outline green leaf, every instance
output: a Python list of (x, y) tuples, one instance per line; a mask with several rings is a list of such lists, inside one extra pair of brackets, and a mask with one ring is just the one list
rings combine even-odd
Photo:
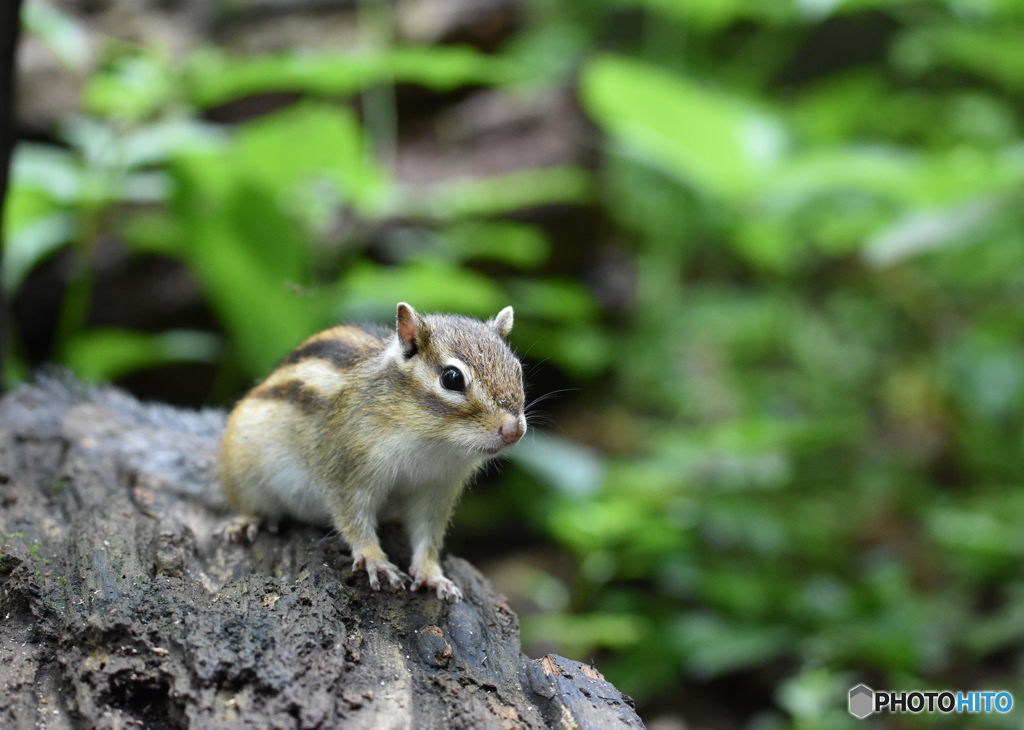
[[(278, 209), (272, 196), (254, 186), (241, 183), (228, 200), (223, 210), (226, 219), (225, 223), (231, 230), (231, 242), (237, 242), (239, 256), (244, 255), (268, 277), (274, 280), (293, 285), (307, 285), (311, 276), (311, 254), (308, 242), (302, 237), (294, 224)], [(220, 247), (225, 249), (232, 244), (225, 243)]]
[(493, 85), (512, 79), (511, 68), (500, 58), (483, 54), (469, 47), (453, 46), (422, 47), (407, 46), (383, 50), (363, 50), (344, 54), (280, 55), (245, 58), (232, 57), (209, 49), (193, 54), (186, 66), (187, 91), (192, 101), (199, 106), (211, 106), (254, 94), (282, 91), (296, 91), (323, 96), (347, 96), (380, 83), (412, 83), (443, 91), (471, 84)]
[(441, 233), (442, 248), (458, 260), (473, 259), (493, 260), (523, 269), (534, 268), (547, 260), (550, 246), (544, 232), (536, 226), (507, 222), (467, 221), (446, 227)]
[(556, 642), (572, 653), (580, 654), (601, 647), (623, 648), (635, 645), (648, 630), (649, 621), (640, 614), (594, 613), (579, 615), (551, 613), (531, 616), (528, 621), (524, 619), (523, 632), (529, 642)]
[(63, 209), (52, 197), (42, 190), (24, 185), (12, 184), (8, 189), (3, 211), (3, 239), (10, 239), (19, 230), (23, 227)]
[(175, 212), (181, 226), (176, 248), (201, 281), (212, 306), (237, 349), (250, 376), (267, 373), (282, 355), (326, 323), (327, 313), (322, 297), (301, 295), (297, 289), (307, 283), (310, 267), (310, 250), (289, 219), (278, 209), (273, 197), (261, 188), (238, 183), (234, 170), (226, 167), (217, 155), (192, 155), (180, 158), (176, 166), (177, 189), (174, 198)]
[(777, 170), (770, 189), (766, 191), (766, 198), (776, 205), (791, 206), (804, 205), (812, 199), (834, 191), (867, 193), (904, 202), (920, 195), (918, 185), (919, 156), (910, 151), (892, 147), (880, 147), (837, 146), (809, 150), (786, 159)]
[(65, 212), (56, 212), (37, 219), (6, 236), (6, 245), (3, 250), (3, 287), (6, 292), (15, 292), (33, 268), (62, 247), (72, 242), (76, 228), (75, 215)]
[(688, 670), (693, 676), (706, 679), (760, 664), (768, 660), (782, 656), (793, 650), (790, 631), (784, 627), (747, 625), (729, 621), (722, 617), (708, 613), (692, 613), (680, 617), (668, 638), (671, 645), (683, 658)]
[(870, 264), (877, 267), (889, 266), (911, 257), (977, 239), (975, 233), (984, 228), (1000, 211), (1004, 204), (1001, 200), (985, 198), (942, 210), (912, 212), (869, 240), (863, 250), (863, 257)]
[(839, 712), (846, 713), (845, 694), (855, 683), (850, 677), (841, 675), (824, 668), (805, 669), (798, 675), (780, 683), (777, 695), (779, 704), (792, 715), (804, 721), (814, 721), (807, 726), (836, 727), (845, 720), (842, 716), (831, 718)]
[(793, 221), (787, 216), (765, 214), (762, 218), (753, 218), (745, 217), (737, 222), (737, 227), (730, 242), (734, 249), (748, 261), (759, 269), (767, 271), (788, 272), (797, 268), (801, 263), (806, 247), (804, 241), (797, 231)]
[(182, 230), (181, 222), (166, 212), (140, 212), (130, 217), (124, 224), (122, 232), (126, 245), (134, 252), (154, 254), (174, 258), (184, 258), (180, 243), (185, 235)]
[(584, 284), (574, 280), (549, 278), (545, 279), (521, 279), (510, 282), (509, 288), (515, 299), (517, 312), (533, 318), (576, 323), (592, 321), (596, 318), (599, 309), (594, 297)]
[(303, 298), (288, 281), (265, 270), (250, 253), (246, 242), (235, 229), (223, 224), (193, 229), (192, 233), (197, 236), (198, 252), (191, 260), (202, 282), (210, 302), (240, 353), (247, 370), (253, 377), (269, 372), (281, 357), (305, 338), (322, 327), (326, 319), (317, 300), (310, 297)]
[(105, 64), (87, 83), (82, 91), (82, 106), (85, 111), (94, 115), (131, 121), (141, 120), (151, 115), (170, 100), (175, 91), (170, 72), (170, 59), (158, 51), (149, 51), (120, 56)]
[[(570, 322), (568, 327), (564, 322), (553, 325), (525, 318), (521, 324), (518, 320), (512, 336), (518, 342), (523, 344), (533, 358), (540, 360), (550, 358), (553, 363), (569, 371), (578, 377), (592, 377), (603, 371), (608, 365), (614, 352), (614, 344), (602, 327), (588, 322)], [(523, 300), (517, 299), (515, 304), (517, 312), (527, 310), (528, 306)]]
[(220, 338), (210, 333), (191, 330), (175, 330), (154, 334), (122, 329), (94, 329), (76, 335), (66, 346), (62, 362), (82, 379), (93, 382), (109, 381), (140, 370), (175, 363), (215, 363), (220, 355)]
[(732, 198), (751, 192), (776, 161), (781, 153), (784, 141), (780, 124), (726, 92), (708, 90), (689, 80), (648, 64), (622, 57), (602, 56), (592, 60), (582, 71), (580, 92), (583, 104), (599, 125), (628, 151), (679, 177), (704, 194)]
[(520, 447), (510, 452), (510, 458), (525, 469), (562, 492), (570, 496), (582, 496), (596, 493), (604, 479), (604, 464), (598, 452), (563, 438), (531, 429)]
[(76, 230), (77, 220), (74, 213), (66, 209), (66, 204), (77, 195), (79, 178), (71, 158), (61, 151), (47, 146), (24, 144), (18, 147), (12, 165), (12, 182), (5, 205), (2, 230), (6, 244), (3, 250), (2, 284), (7, 292), (15, 292), (28, 273), (38, 264), (63, 246), (72, 242)]
[(582, 28), (568, 22), (550, 22), (527, 27), (503, 46), (503, 54), (516, 69), (516, 83), (524, 85), (534, 85), (563, 84), (574, 73), (579, 61), (587, 52), (587, 38)]
[(826, 15), (843, 0), (774, 0), (768, 3), (757, 0), (716, 0), (712, 3), (705, 0), (627, 0), (626, 4), (636, 4), (658, 12), (669, 18), (673, 18), (706, 32), (722, 28), (732, 23), (747, 21), (777, 23), (790, 22), (804, 15), (815, 17)]
[(223, 132), (212, 125), (186, 118), (172, 117), (138, 127), (117, 136), (119, 166), (129, 169), (154, 165), (167, 162), (178, 153), (196, 153), (204, 151), (223, 151), (227, 140)]
[(89, 45), (87, 37), (81, 25), (72, 17), (45, 0), (29, 0), (24, 6), (22, 13), (22, 23), (27, 30), (41, 39), (52, 51), (67, 69), (81, 69), (89, 60)]
[(361, 127), (354, 114), (343, 107), (311, 103), (296, 106), (245, 125), (238, 135), (236, 152), (240, 167), (268, 190), (281, 192), (315, 177), (331, 181), (352, 202), (359, 206), (374, 207), (387, 192), (387, 176), (372, 157)]
[(1009, 336), (1004, 324), (997, 320), (989, 328), (977, 323), (954, 340), (945, 345), (941, 362), (947, 389), (959, 402), (959, 407), (966, 413), (989, 423), (1012, 422), (1024, 411), (1024, 350), (1013, 336)]
[[(83, 174), (96, 178), (112, 169), (119, 169), (123, 167), (120, 162), (121, 152), (120, 140), (121, 130), (97, 118), (80, 115), (74, 115), (60, 121), (59, 136), (79, 155), (83, 163)], [(83, 194), (95, 198), (102, 197), (89, 190), (84, 190)]]
[(1020, 26), (1011, 24), (996, 27), (963, 23), (954, 20), (944, 25), (918, 26), (903, 34), (894, 48), (894, 62), (905, 69), (920, 72), (939, 66), (960, 70), (994, 80), (1010, 91), (1018, 91), (1024, 88), (1024, 65), (1020, 60)]
[(492, 316), (507, 304), (507, 298), (492, 280), (475, 272), (434, 261), (410, 262), (400, 267), (383, 267), (363, 261), (351, 266), (338, 282), (339, 292), (342, 298), (340, 307), (343, 318), (355, 320), (367, 319), (376, 320), (393, 318), (395, 305), (402, 300), (408, 302), (421, 311), (458, 312), (483, 318)]
[(55, 201), (72, 202), (78, 198), (81, 188), (81, 172), (74, 158), (69, 152), (54, 146), (23, 142), (16, 145), (11, 162), (11, 175), (12, 187), (43, 190)]

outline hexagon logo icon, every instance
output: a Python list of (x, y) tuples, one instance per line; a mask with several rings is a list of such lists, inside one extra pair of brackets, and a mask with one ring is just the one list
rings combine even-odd
[(848, 709), (851, 714), (859, 719), (863, 719), (873, 713), (873, 699), (874, 691), (865, 685), (860, 684), (849, 690), (848, 705)]

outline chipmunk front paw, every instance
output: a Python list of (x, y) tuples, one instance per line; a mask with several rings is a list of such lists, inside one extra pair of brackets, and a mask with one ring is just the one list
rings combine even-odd
[(421, 587), (425, 587), (436, 592), (437, 598), (450, 604), (457, 603), (463, 599), (463, 595), (458, 587), (449, 579), (442, 574), (435, 574), (423, 573), (414, 571), (414, 580), (410, 587), (410, 591), (416, 591)]
[(255, 541), (262, 523), (262, 518), (256, 515), (247, 514), (233, 517), (214, 533), (214, 537), (234, 543), (246, 542), (251, 544)]

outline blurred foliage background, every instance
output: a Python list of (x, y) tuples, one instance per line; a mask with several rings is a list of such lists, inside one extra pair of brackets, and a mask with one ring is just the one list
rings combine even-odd
[[(522, 616), (525, 650), (590, 660), (637, 703), (651, 728), (859, 728), (846, 711), (846, 691), (858, 682), (889, 689), (1007, 689), (1024, 701), (1024, 489), (1024, 143), (1024, 3), (1017, 0), (461, 0), (203, 3), (27, 2), (23, 16), (21, 127), (4, 218), (3, 286), (13, 301), (8, 388), (49, 360), (93, 381), (115, 381), (144, 397), (191, 405), (228, 405), (306, 335), (337, 321), (392, 320), (399, 299), (422, 309), (490, 316), (510, 302), (517, 310), (512, 342), (524, 357), (537, 412), (530, 441), (481, 481), (460, 506), (449, 547), (483, 565)], [(1003, 716), (875, 718), (877, 726), (1018, 726), (1019, 711)]]

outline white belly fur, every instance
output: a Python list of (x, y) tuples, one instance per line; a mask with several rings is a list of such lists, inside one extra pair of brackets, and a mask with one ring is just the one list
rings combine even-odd
[[(280, 417), (279, 409), (292, 407), (279, 402), (252, 401), (242, 405), (253, 412), (240, 422), (247, 424), (236, 436), (248, 442), (246, 450), (250, 460), (244, 467), (244, 474), (239, 474), (239, 487), (245, 494), (246, 508), (271, 519), (289, 517), (312, 524), (331, 525), (332, 521), (322, 490), (317, 486), (299, 450), (293, 446), (294, 435), (288, 426), (294, 419)], [(409, 497), (429, 492), (441, 498), (452, 489), (457, 489), (482, 460), (478, 455), (469, 456), (446, 443), (420, 440), (411, 434), (394, 434), (376, 443), (370, 457), (379, 468), (373, 470), (373, 482), (355, 487), (371, 490), (381, 496), (379, 518), (403, 517)]]
[(302, 457), (292, 444), (292, 435), (287, 425), (291, 419), (282, 416), (281, 409), (291, 409), (288, 405), (271, 401), (244, 401), (238, 408), (246, 412), (236, 414), (239, 425), (231, 439), (231, 445), (237, 455), (228, 460), (234, 468), (233, 481), (242, 498), (242, 505), (245, 510), (274, 520), (289, 517), (315, 524), (330, 525), (331, 521), (325, 501), (314, 485)]

